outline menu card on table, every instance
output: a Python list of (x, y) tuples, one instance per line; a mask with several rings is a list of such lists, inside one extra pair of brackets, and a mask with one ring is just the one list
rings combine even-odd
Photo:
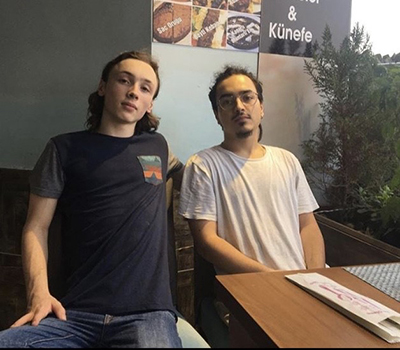
[(390, 343), (395, 343), (400, 342), (400, 314), (374, 300), (353, 291), (326, 277), (317, 273), (297, 273), (299, 274), (287, 275), (285, 277), (301, 287), (314, 296), (379, 336)]

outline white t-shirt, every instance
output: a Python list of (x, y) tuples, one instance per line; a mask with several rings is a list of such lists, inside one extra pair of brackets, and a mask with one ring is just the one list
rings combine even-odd
[(266, 151), (264, 157), (257, 159), (246, 159), (224, 149), (220, 146), (214, 146), (192, 156), (187, 162), (181, 189), (179, 212), (184, 218), (214, 221), (217, 222), (217, 234), (247, 256), (271, 268), (281, 270), (306, 269), (300, 234), (299, 219), (300, 214), (313, 212), (318, 206), (305, 177), (304, 173), (298, 160), (291, 152), (275, 147), (263, 146)]

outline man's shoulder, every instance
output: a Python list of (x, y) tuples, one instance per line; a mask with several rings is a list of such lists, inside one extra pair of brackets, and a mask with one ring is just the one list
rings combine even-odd
[(293, 171), (297, 172), (302, 168), (300, 160), (299, 160), (295, 154), (288, 150), (279, 147), (267, 146), (266, 148), (269, 155), (268, 159), (273, 160), (274, 164), (278, 165), (278, 166), (293, 170)]
[(219, 147), (218, 145), (203, 149), (193, 154), (189, 157), (189, 162), (208, 162), (206, 161), (211, 160), (215, 159), (215, 155), (220, 152), (220, 145)]
[(211, 147), (203, 149), (194, 154), (193, 156), (197, 156), (195, 155), (206, 157), (211, 155), (211, 156), (218, 152), (220, 148), (220, 146), (216, 145)]
[(137, 136), (144, 138), (142, 139), (144, 139), (152, 141), (157, 140), (162, 142), (165, 143), (167, 142), (165, 137), (160, 133), (156, 131), (153, 131), (149, 132), (144, 132)]
[(84, 130), (80, 131), (70, 132), (67, 133), (59, 134), (51, 138), (51, 140), (57, 143), (58, 142), (63, 142), (68, 140), (72, 140), (86, 137), (90, 134), (88, 131)]
[(290, 159), (297, 159), (297, 157), (290, 151), (286, 149), (280, 147), (272, 146), (268, 146), (264, 145), (264, 146), (269, 153), (275, 156), (277, 156)]

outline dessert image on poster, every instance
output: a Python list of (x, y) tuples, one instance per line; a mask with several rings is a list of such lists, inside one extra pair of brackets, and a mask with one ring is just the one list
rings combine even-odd
[(210, 8), (214, 8), (223, 10), (227, 10), (228, 2), (228, 0), (193, 0), (193, 5), (198, 6), (206, 7)]
[(231, 47), (235, 49), (242, 50), (251, 50), (258, 49), (260, 40), (260, 19), (258, 16), (238, 15), (232, 15), (228, 18), (227, 27), (227, 48)]
[(214, 9), (210, 9), (203, 7), (193, 7), (192, 14), (192, 46), (212, 48), (226, 48), (226, 33), (227, 11), (225, 11)]
[(155, 8), (153, 16), (153, 40), (163, 43), (179, 43), (190, 34), (191, 28), (191, 6), (167, 2), (156, 2), (154, 8)]
[(261, 0), (228, 0), (228, 10), (233, 11), (246, 13), (255, 14), (260, 14), (261, 12)]

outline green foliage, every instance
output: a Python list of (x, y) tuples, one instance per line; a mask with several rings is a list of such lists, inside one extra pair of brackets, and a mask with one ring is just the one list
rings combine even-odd
[[(302, 144), (305, 157), (304, 166), (312, 182), (324, 192), (327, 200), (333, 207), (346, 207), (355, 203), (354, 192), (359, 186), (366, 187), (372, 184), (379, 184), (390, 175), (387, 172), (388, 152), (384, 143), (381, 131), (381, 121), (378, 114), (377, 98), (375, 78), (379, 71), (377, 62), (371, 51), (368, 37), (364, 33), (363, 28), (356, 26), (349, 37), (345, 39), (338, 50), (333, 46), (331, 34), (329, 28), (325, 29), (321, 45), (317, 44), (313, 59), (305, 63), (305, 70), (311, 77), (315, 88), (323, 99), (321, 105), (320, 126), (310, 139)], [(383, 166), (376, 168), (377, 162)]]
[(377, 238), (385, 240), (387, 236), (400, 236), (400, 197), (388, 185), (384, 185), (379, 191), (374, 193), (360, 188), (359, 191), (359, 197), (360, 201), (358, 205), (357, 215), (353, 215), (353, 220), (357, 220), (359, 221), (356, 225), (361, 230), (368, 233)]
[(350, 35), (346, 37), (339, 48), (334, 47), (329, 26), (325, 30), (321, 44), (317, 43), (314, 50), (313, 59), (305, 62), (305, 71), (310, 76), (316, 90), (322, 98), (319, 128), (312, 134), (310, 139), (302, 143), (304, 154), (303, 166), (312, 185), (320, 190), (331, 207), (346, 209), (351, 220), (358, 221), (354, 226), (361, 224), (364, 229), (377, 237), (383, 237), (389, 232), (399, 230), (400, 216), (400, 66), (381, 66), (372, 52), (368, 36), (358, 24), (353, 29)]

